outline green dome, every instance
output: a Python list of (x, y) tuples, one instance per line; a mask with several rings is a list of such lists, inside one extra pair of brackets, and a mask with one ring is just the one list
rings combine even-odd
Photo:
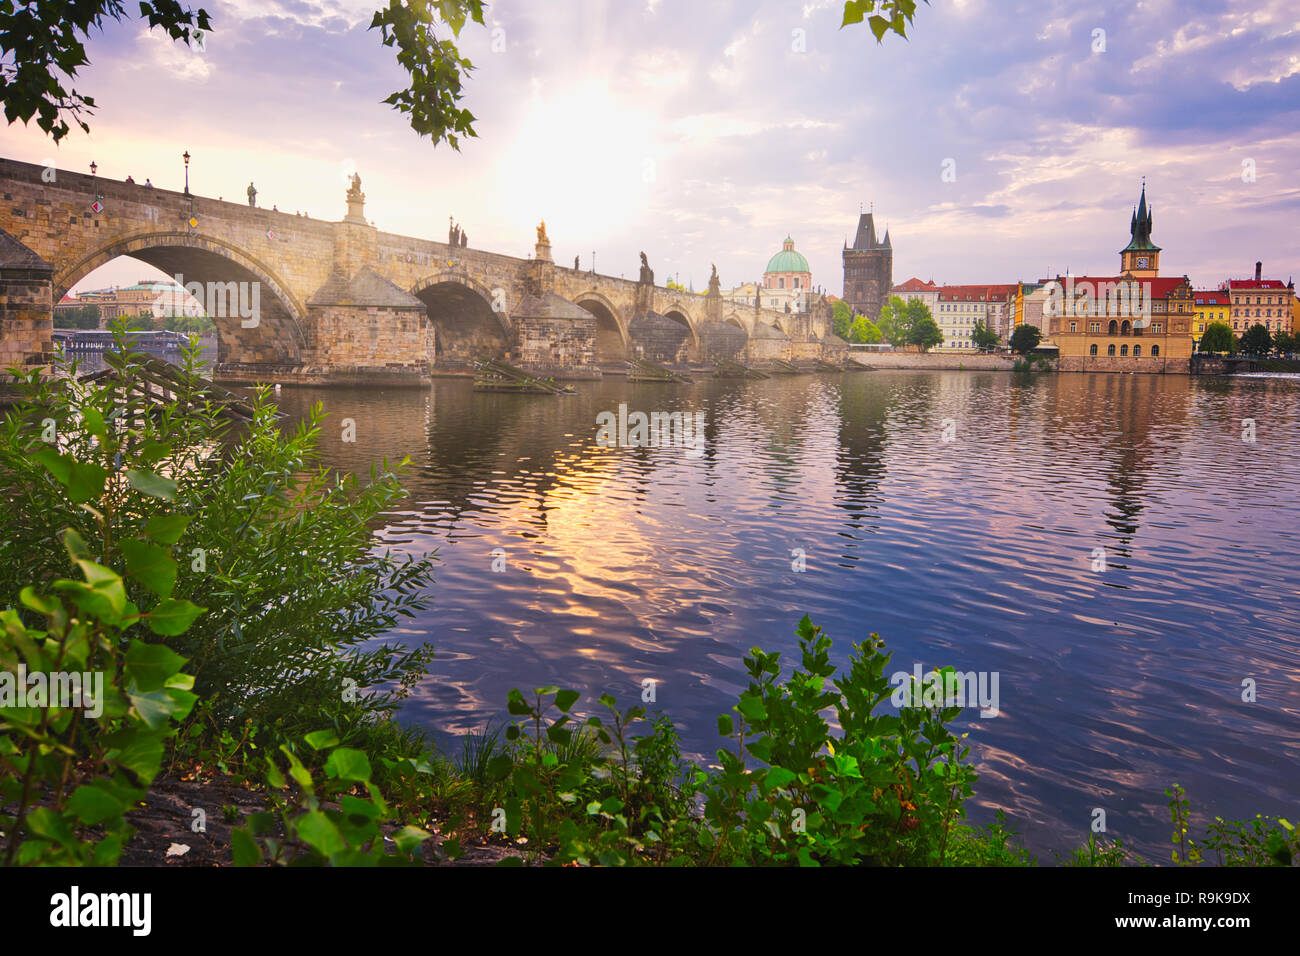
[(764, 273), (811, 273), (806, 257), (794, 250), (793, 239), (786, 237), (783, 250), (775, 254), (768, 263)]

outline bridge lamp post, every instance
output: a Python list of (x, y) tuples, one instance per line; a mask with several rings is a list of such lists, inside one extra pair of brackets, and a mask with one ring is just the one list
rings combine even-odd
[(190, 159), (190, 155), (187, 150), (183, 155), (183, 159), (185, 170), (185, 183), (184, 194), (189, 197), (190, 191), (188, 183), (188, 168)]
[(101, 198), (99, 192), (97, 180), (97, 164), (92, 160), (89, 168), (92, 174), (92, 179), (95, 190), (96, 202)]

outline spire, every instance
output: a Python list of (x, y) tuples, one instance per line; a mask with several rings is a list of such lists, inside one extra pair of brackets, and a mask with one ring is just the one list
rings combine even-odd
[(868, 212), (860, 215), (854, 244), (852, 248), (858, 250), (864, 250), (877, 248), (878, 244), (875, 230), (873, 213)]

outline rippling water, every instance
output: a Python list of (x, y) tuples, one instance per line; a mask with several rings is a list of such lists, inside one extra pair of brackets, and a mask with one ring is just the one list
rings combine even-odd
[[(886, 640), (901, 671), (915, 663), (999, 673), (1000, 714), (991, 720), (963, 712), (980, 776), (972, 817), (983, 822), (1003, 807), (1029, 846), (1047, 860), (1084, 840), (1094, 807), (1105, 808), (1109, 832), (1158, 862), (1169, 859), (1165, 788), (1176, 780), (1188, 788), (1198, 821), (1297, 812), (1300, 627), (1300, 382), (1282, 379), (1192, 379), (1176, 376), (884, 372), (671, 386), (630, 384), (619, 379), (577, 384), (577, 395), (557, 398), (473, 393), (467, 380), (441, 380), (425, 391), (283, 390), (280, 404), (295, 416), (319, 399), (331, 417), (321, 445), (328, 463), (365, 472), (373, 459), (411, 455), (410, 499), (379, 533), (398, 550), (439, 552), (434, 605), (395, 637), (434, 643), (438, 660), (402, 715), (443, 735), (502, 719), (508, 689), (555, 684), (632, 701), (648, 676), (691, 752), (710, 755), (718, 744), (715, 721), (747, 683), (741, 660), (751, 645), (791, 652), (795, 622), (807, 611), (835, 640), (841, 662), (852, 642), (875, 630)], [(609, 449), (596, 446), (595, 416), (624, 402), (632, 410), (705, 412), (705, 448), (697, 458), (680, 448)], [(355, 419), (356, 443), (341, 442), (339, 422)], [(1258, 702), (1241, 701), (1245, 678), (1256, 681)], [(1242, 441), (1245, 418), (1256, 420), (1256, 441)], [(505, 551), (506, 570), (493, 573), (493, 549)], [(806, 571), (792, 570), (795, 548), (806, 554)], [(1096, 548), (1105, 549), (1106, 570), (1093, 571)]]

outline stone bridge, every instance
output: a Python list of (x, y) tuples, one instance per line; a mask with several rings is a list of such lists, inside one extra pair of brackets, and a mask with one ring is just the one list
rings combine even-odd
[(555, 264), (543, 225), (528, 259), (380, 231), (366, 221), (359, 179), (346, 193), (347, 215), (333, 222), (0, 158), (0, 226), (7, 253), (0, 257), (0, 362), (41, 364), (49, 357), (53, 304), (91, 271), (119, 256), (132, 256), (205, 291), (205, 306), (217, 323), (217, 378), (240, 381), (419, 384), (432, 374), (464, 372), (474, 360), (494, 357), (563, 377), (594, 377), (601, 366), (638, 357), (669, 364), (824, 357), (845, 347), (831, 335), (831, 309), (823, 297), (799, 313), (724, 307), (716, 274), (706, 295), (658, 287), (647, 267), (636, 282)]

